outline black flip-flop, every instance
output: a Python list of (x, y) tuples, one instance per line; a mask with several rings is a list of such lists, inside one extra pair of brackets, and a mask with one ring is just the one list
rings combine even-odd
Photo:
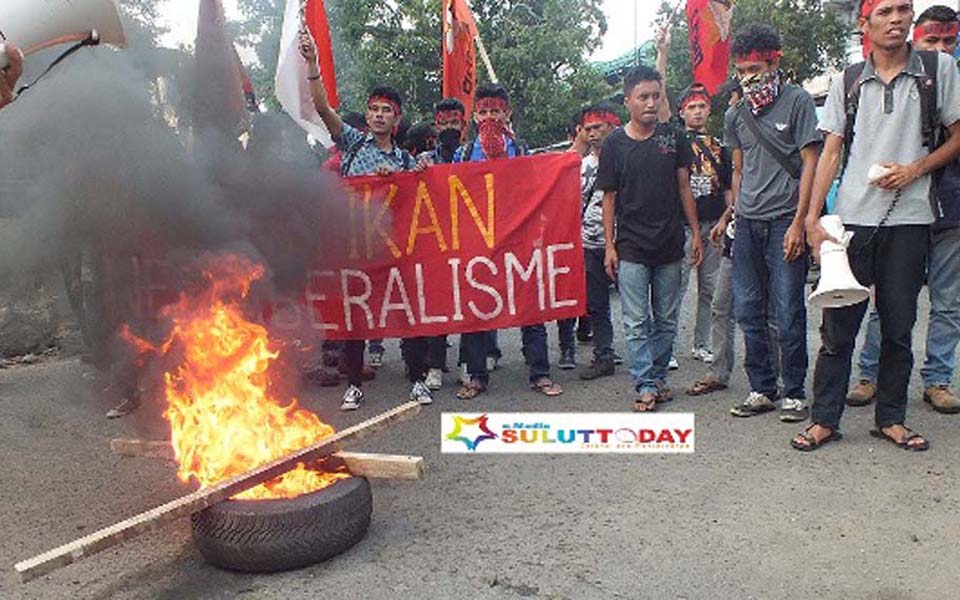
[[(906, 436), (902, 442), (896, 440), (895, 438), (879, 429), (874, 429), (870, 431), (870, 435), (879, 439), (884, 439), (905, 450), (917, 452), (928, 450), (930, 446), (929, 441), (922, 435), (913, 431), (905, 426), (901, 425), (905, 428)], [(918, 438), (923, 440), (923, 444), (909, 444), (910, 441)]]
[[(802, 452), (811, 452), (831, 442), (840, 440), (844, 437), (839, 431), (831, 429), (831, 433), (827, 436), (818, 442), (814, 436), (810, 433), (810, 429), (819, 424), (813, 423), (802, 432), (798, 434), (791, 441), (791, 446), (796, 449)], [(807, 445), (797, 443), (797, 436), (799, 436), (807, 442)]]

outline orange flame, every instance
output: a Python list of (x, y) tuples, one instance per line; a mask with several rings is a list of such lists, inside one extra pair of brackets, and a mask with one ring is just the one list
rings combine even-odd
[[(267, 329), (244, 318), (242, 306), (252, 284), (264, 275), (263, 267), (237, 255), (225, 255), (203, 271), (207, 289), (196, 295), (181, 294), (178, 302), (165, 308), (161, 314), (172, 323), (174, 329), (163, 343), (155, 346), (125, 330), (123, 334), (141, 354), (148, 353), (166, 357), (175, 356), (178, 364), (164, 373), (164, 388), (167, 407), (163, 414), (171, 425), (171, 439), (179, 466), (177, 475), (184, 483), (194, 480), (206, 488), (308, 446), (335, 431), (311, 412), (298, 407), (296, 398), (284, 407), (269, 391), (271, 362), (278, 358), (278, 352), (271, 349)], [(237, 495), (237, 499), (291, 498), (326, 487), (350, 474), (320, 472), (301, 465), (275, 479)]]

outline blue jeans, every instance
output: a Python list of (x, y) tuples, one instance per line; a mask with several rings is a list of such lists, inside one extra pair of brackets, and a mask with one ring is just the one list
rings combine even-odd
[(774, 398), (778, 396), (777, 379), (772, 357), (768, 327), (768, 308), (771, 299), (778, 327), (781, 368), (785, 397), (793, 399), (805, 399), (805, 379), (809, 362), (807, 350), (807, 327), (805, 303), (805, 287), (808, 262), (805, 254), (791, 262), (786, 262), (783, 255), (783, 240), (792, 220), (792, 216), (769, 221), (738, 218), (733, 249), (733, 280), (734, 314), (744, 335), (745, 347), (744, 365), (752, 391)]
[(568, 350), (575, 350), (576, 341), (575, 338), (575, 334), (577, 323), (577, 318), (557, 321), (557, 326), (559, 342), (559, 345), (561, 352)]
[(630, 369), (636, 390), (641, 394), (655, 394), (659, 387), (665, 385), (670, 355), (677, 329), (677, 306), (676, 297), (679, 293), (681, 276), (681, 261), (653, 267), (621, 260), (619, 264), (619, 288), (623, 315), (624, 331)]
[[(926, 357), (921, 373), (925, 387), (950, 385), (954, 376), (956, 364), (956, 350), (960, 337), (960, 233), (955, 228), (934, 233), (930, 249), (927, 280), (930, 299), (930, 311), (926, 347)], [(869, 317), (866, 337), (859, 361), (861, 379), (875, 383), (878, 376), (881, 335), (878, 314), (874, 308)]]

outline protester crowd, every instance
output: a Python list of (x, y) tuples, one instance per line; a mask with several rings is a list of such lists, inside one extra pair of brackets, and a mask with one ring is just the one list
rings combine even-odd
[[(641, 65), (626, 74), (623, 91), (629, 120), (623, 125), (615, 107), (603, 102), (585, 108), (575, 117), (570, 150), (581, 155), (582, 238), (586, 271), (587, 315), (558, 323), (561, 369), (576, 369), (576, 341), (593, 341), (593, 359), (579, 374), (585, 381), (614, 375), (621, 360), (614, 351), (611, 294), (619, 292), (635, 412), (649, 412), (673, 398), (667, 373), (676, 366), (675, 349), (681, 302), (695, 277), (693, 357), (707, 365), (707, 373), (685, 392), (694, 397), (726, 389), (734, 368), (734, 324), (743, 332), (748, 392), (730, 411), (735, 417), (750, 417), (777, 410), (782, 421), (811, 423), (790, 442), (797, 450), (808, 451), (839, 438), (843, 406), (876, 403), (874, 435), (909, 450), (927, 450), (930, 441), (906, 426), (907, 388), (913, 365), (911, 336), (921, 287), (928, 285), (931, 304), (923, 376), (925, 401), (939, 413), (960, 413), (960, 401), (951, 389), (960, 330), (960, 188), (960, 92), (955, 54), (960, 23), (954, 9), (936, 5), (915, 18), (912, 0), (862, 0), (860, 22), (870, 49), (866, 60), (834, 78), (820, 119), (812, 97), (781, 71), (782, 46), (777, 30), (757, 23), (740, 29), (730, 47), (736, 75), (725, 87), (731, 98), (720, 139), (706, 131), (713, 99), (705, 87), (695, 83), (680, 96), (673, 116), (665, 94), (665, 42), (656, 69)], [(371, 90), (364, 120), (348, 124), (331, 108), (319, 78), (313, 41), (306, 35), (301, 39), (314, 104), (340, 150), (334, 168), (345, 176), (423, 169), (435, 164), (527, 156), (529, 149), (512, 127), (510, 99), (502, 85), (479, 86), (471, 116), (457, 99), (447, 99), (437, 104), (433, 122), (412, 126), (400, 146), (395, 135), (402, 113), (402, 98), (384, 85)], [(868, 303), (823, 310), (820, 347), (813, 372), (812, 398), (807, 397), (808, 358), (806, 288), (810, 259), (830, 237), (820, 224), (827, 197), (839, 176), (834, 210), (852, 236), (848, 244), (849, 266), (859, 282), (874, 289), (874, 302), (861, 355), (859, 382), (848, 392), (856, 340)], [(449, 342), (445, 337), (403, 339), (401, 348), (414, 399), (428, 405), (442, 385)], [(474, 400), (486, 392), (501, 355), (496, 330), (460, 335), (461, 400)], [(363, 405), (362, 381), (374, 374), (364, 363), (364, 341), (326, 345), (326, 363), (347, 377), (342, 409), (353, 410)], [(551, 376), (546, 324), (522, 327), (522, 345), (532, 391), (552, 397), (564, 392)], [(371, 365), (380, 365), (383, 345), (371, 345)], [(337, 372), (325, 382), (337, 385)]]
[[(698, 397), (727, 389), (735, 364), (734, 326), (743, 332), (748, 391), (730, 412), (735, 417), (751, 417), (778, 410), (781, 421), (811, 423), (791, 440), (792, 447), (807, 452), (839, 438), (844, 407), (875, 404), (875, 435), (914, 452), (929, 449), (930, 441), (906, 425), (907, 391), (913, 364), (912, 335), (921, 287), (929, 287), (930, 310), (923, 369), (924, 401), (941, 414), (960, 414), (960, 401), (951, 389), (960, 327), (960, 90), (956, 54), (960, 23), (955, 9), (937, 5), (915, 16), (912, 0), (860, 0), (866, 59), (834, 78), (819, 120), (813, 98), (781, 71), (782, 46), (777, 30), (765, 24), (743, 26), (730, 46), (736, 76), (723, 87), (730, 100), (719, 138), (706, 129), (714, 100), (705, 86), (694, 83), (679, 97), (673, 115), (665, 93), (667, 39), (663, 35), (656, 69), (641, 65), (626, 73), (623, 89), (627, 123), (607, 101), (585, 107), (573, 118), (570, 149), (581, 156), (582, 241), (586, 276), (586, 315), (557, 323), (561, 370), (577, 369), (576, 342), (593, 342), (593, 358), (578, 376), (586, 381), (615, 375), (617, 365), (627, 363), (634, 391), (633, 411), (650, 412), (674, 397), (667, 375), (675, 366), (678, 315), (691, 280), (695, 279), (692, 357), (704, 363), (707, 371), (685, 394)], [(434, 165), (527, 156), (531, 151), (513, 128), (509, 94), (496, 83), (478, 86), (471, 115), (458, 99), (439, 101), (432, 122), (415, 124), (400, 135), (404, 101), (395, 89), (381, 84), (370, 91), (365, 112), (340, 115), (331, 106), (319, 72), (315, 42), (307, 33), (299, 39), (315, 108), (337, 146), (324, 167), (343, 176), (382, 175)], [(850, 268), (860, 284), (874, 288), (857, 383), (849, 390), (856, 340), (869, 307), (867, 302), (822, 311), (821, 339), (812, 375), (812, 398), (807, 397), (808, 358), (806, 288), (809, 267), (825, 241), (847, 243)], [(363, 405), (363, 381), (372, 379), (383, 360), (383, 340), (326, 342), (317, 376), (322, 385), (347, 384), (340, 409), (353, 411)], [(444, 336), (404, 338), (400, 346), (413, 400), (429, 405), (442, 386), (452, 340)], [(459, 336), (459, 400), (475, 400), (487, 391), (502, 355), (496, 331), (477, 331)], [(552, 376), (546, 323), (522, 327), (522, 347), (532, 391), (551, 398), (564, 393)], [(820, 223), (828, 195), (839, 181), (832, 212), (842, 219), (850, 240), (833, 240)], [(15, 48), (0, 81), (0, 108), (11, 101), (22, 66)], [(623, 359), (614, 351), (611, 294), (619, 293), (626, 350)]]

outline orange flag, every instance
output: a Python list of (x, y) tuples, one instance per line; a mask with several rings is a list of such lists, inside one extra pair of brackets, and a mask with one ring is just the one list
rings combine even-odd
[(471, 114), (476, 83), (476, 56), (475, 39), (478, 33), (471, 11), (465, 0), (443, 0), (443, 14), (442, 18), (443, 28), (443, 81), (442, 92), (444, 98), (457, 98), (465, 105), (467, 115)]

